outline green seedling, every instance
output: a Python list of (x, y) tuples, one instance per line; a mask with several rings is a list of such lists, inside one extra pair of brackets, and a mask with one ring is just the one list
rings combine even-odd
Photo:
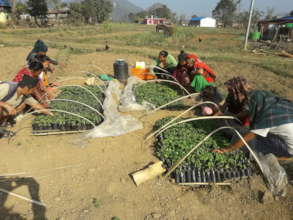
[[(167, 85), (166, 85), (162, 83), (146, 83), (142, 85), (138, 85), (138, 86), (134, 88), (134, 92), (136, 99), (137, 102), (141, 104), (145, 101), (152, 104), (156, 107), (158, 107), (176, 99), (179, 97), (178, 93), (173, 89)], [(175, 107), (177, 106), (181, 103), (179, 102), (169, 106), (170, 107)]]
[(100, 208), (101, 206), (101, 201), (96, 198), (95, 199), (94, 197), (92, 202), (95, 208)]
[[(196, 122), (186, 123), (175, 126), (163, 132), (157, 140), (155, 144), (155, 155), (162, 160), (172, 165), (173, 165), (189, 152), (194, 146), (202, 140), (212, 131), (217, 128), (217, 124), (210, 121), (198, 121)], [(183, 165), (194, 167), (200, 169), (229, 168), (241, 168), (249, 163), (249, 160), (241, 150), (230, 153), (222, 154), (214, 153), (213, 149), (225, 147), (229, 145), (229, 140), (220, 134), (216, 134), (203, 143), (203, 145), (199, 148), (184, 161)], [(157, 130), (173, 118), (169, 117), (160, 120), (155, 123), (154, 129)]]
[[(60, 93), (57, 97), (57, 99), (66, 99), (78, 101), (86, 104), (96, 109), (100, 112), (102, 112), (102, 108), (92, 95), (83, 89), (75, 87), (66, 87), (62, 88)], [(92, 121), (97, 125), (100, 124), (103, 120), (101, 116), (97, 114), (92, 110), (84, 106), (69, 102), (59, 101), (55, 101), (50, 104), (50, 108), (55, 109), (62, 110), (77, 114), (88, 119)], [(62, 113), (54, 113), (54, 116), (50, 116), (40, 115), (36, 116), (33, 121), (33, 125), (48, 126), (56, 124), (64, 127), (64, 126), (72, 124), (77, 125), (77, 126), (86, 122), (84, 120), (74, 116)], [(104, 95), (100, 88), (95, 86), (84, 86), (89, 90), (96, 95), (99, 100), (103, 101)]]

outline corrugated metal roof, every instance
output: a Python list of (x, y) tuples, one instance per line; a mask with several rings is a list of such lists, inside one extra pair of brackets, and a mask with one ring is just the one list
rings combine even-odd
[(5, 7), (12, 7), (10, 1), (8, 0), (0, 0), (0, 6)]
[(192, 17), (190, 21), (199, 21), (207, 17), (194, 17), (193, 19)]
[(292, 23), (293, 21), (293, 17), (291, 16), (286, 16), (288, 17), (277, 18), (279, 19), (267, 20), (263, 20), (258, 22), (261, 24), (271, 24), (269, 23), (276, 24), (281, 24)]
[(288, 16), (280, 18), (280, 20), (293, 20), (293, 16)]

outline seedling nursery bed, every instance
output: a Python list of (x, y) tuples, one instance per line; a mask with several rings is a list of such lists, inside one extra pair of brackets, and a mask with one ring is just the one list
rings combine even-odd
[[(249, 158), (249, 154), (241, 150), (240, 150), (229, 153), (221, 154), (212, 152), (214, 149), (228, 146), (231, 141), (220, 133), (216, 133), (206, 141), (197, 149), (171, 174), (171, 178), (174, 178), (176, 183), (182, 184), (187, 183), (222, 183), (237, 178), (243, 178), (252, 176), (255, 170), (255, 164)], [(189, 152), (193, 147), (207, 136), (210, 132), (219, 127), (216, 122), (209, 120), (205, 121), (196, 121), (177, 125), (170, 128), (161, 133), (157, 138), (154, 145), (154, 154), (163, 162), (165, 167), (169, 169)], [(172, 117), (167, 117), (156, 122), (154, 126), (154, 130), (157, 130), (172, 119)], [(178, 119), (179, 121), (183, 119)]]
[[(36, 115), (32, 123), (33, 135), (42, 135), (76, 133), (85, 131), (93, 128), (93, 125), (81, 118), (83, 117), (94, 123), (95, 125), (99, 125), (103, 120), (102, 116), (98, 114), (93, 109), (103, 113), (102, 104), (104, 99), (104, 95), (100, 88), (96, 86), (83, 86), (83, 88), (79, 87), (68, 87), (62, 88), (58, 96), (50, 104), (50, 108), (69, 112), (81, 116), (79, 117), (70, 114), (58, 112), (54, 112), (54, 116)], [(78, 102), (83, 103), (83, 104), (76, 103)], [(100, 102), (97, 101), (98, 98)], [(86, 105), (91, 107), (84, 106)], [(68, 101), (70, 100), (74, 102)]]
[[(168, 103), (180, 97), (180, 92), (183, 92), (178, 90), (179, 89), (174, 86), (164, 82), (158, 83), (156, 83), (152, 82), (154, 83), (149, 83), (139, 84), (134, 87), (134, 93), (137, 103), (141, 104), (145, 102), (149, 103), (156, 107), (158, 107)], [(168, 108), (178, 108), (182, 107), (183, 104), (181, 102), (177, 102), (168, 106)]]

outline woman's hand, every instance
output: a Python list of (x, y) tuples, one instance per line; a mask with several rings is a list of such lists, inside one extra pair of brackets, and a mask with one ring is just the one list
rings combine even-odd
[(52, 87), (59, 87), (60, 85), (60, 83), (56, 82), (52, 82), (54, 83), (50, 83), (49, 86)]
[(15, 116), (17, 113), (16, 109), (12, 106), (8, 104), (5, 103), (1, 105), (7, 112), (10, 116)]
[(227, 153), (231, 151), (229, 148), (221, 148), (213, 150), (214, 153), (221, 153), (219, 154)]

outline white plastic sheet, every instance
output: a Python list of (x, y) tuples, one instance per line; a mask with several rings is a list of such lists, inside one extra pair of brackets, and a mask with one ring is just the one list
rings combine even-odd
[(270, 190), (274, 196), (285, 196), (288, 183), (288, 180), (287, 175), (285, 170), (279, 163), (276, 157), (272, 154), (270, 154), (263, 156), (259, 154), (258, 156), (259, 156), (262, 166), (262, 170), (267, 182), (268, 186)]
[(144, 83), (144, 81), (136, 77), (130, 77), (127, 82), (127, 84), (121, 96), (120, 102), (119, 111), (123, 112), (140, 111), (153, 109), (154, 107), (152, 104), (145, 102), (142, 104), (138, 104), (136, 101), (134, 93), (134, 86), (138, 84)]
[(138, 120), (130, 115), (123, 114), (118, 111), (118, 107), (120, 102), (121, 93), (120, 84), (118, 81), (111, 81), (105, 93), (106, 97), (103, 104), (104, 113), (105, 119), (103, 123), (95, 128), (86, 135), (87, 138), (94, 138), (103, 137), (118, 136), (138, 130), (143, 128), (143, 123)]

